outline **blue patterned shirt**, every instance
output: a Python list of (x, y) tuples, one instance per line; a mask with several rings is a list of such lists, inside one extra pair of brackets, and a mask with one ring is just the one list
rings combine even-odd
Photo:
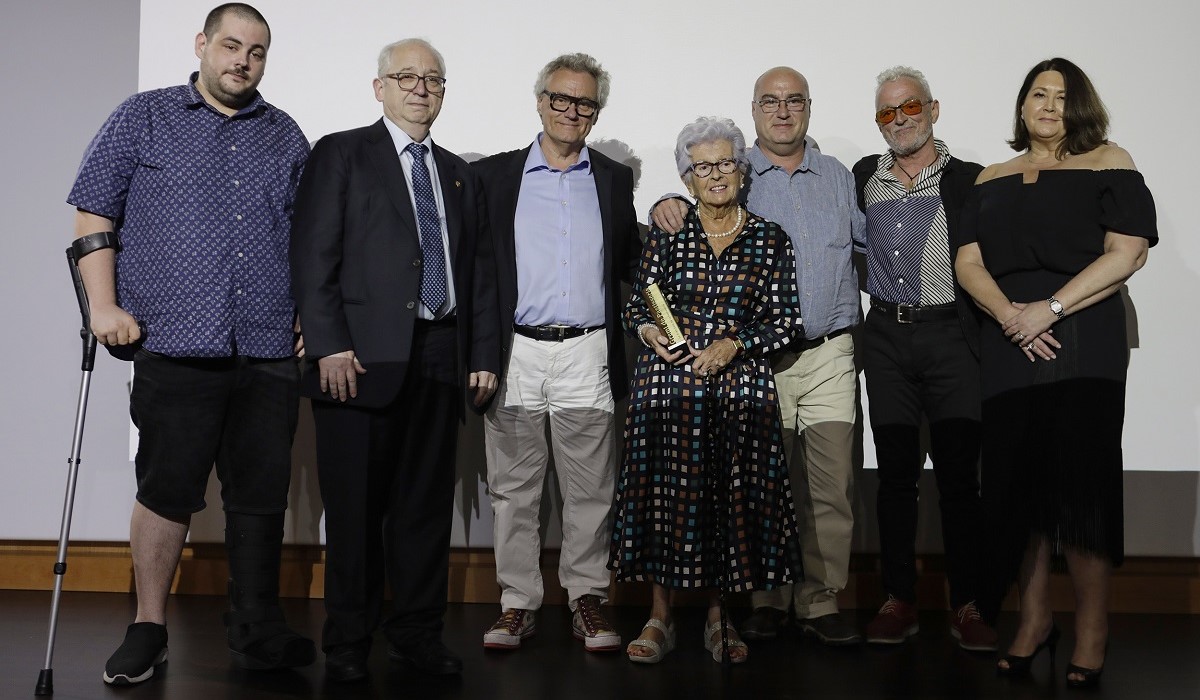
[(749, 210), (782, 226), (791, 240), (795, 253), (800, 307), (803, 317), (805, 338), (814, 339), (857, 324), (862, 313), (857, 275), (850, 259), (855, 241), (865, 241), (865, 218), (858, 206), (854, 177), (836, 158), (821, 153), (807, 138), (804, 159), (795, 173), (789, 173), (771, 163), (756, 144), (747, 152), (750, 166), (746, 203)]
[(195, 87), (196, 72), (187, 84), (135, 94), (116, 109), (89, 145), (67, 201), (77, 208), (113, 220), (123, 246), (116, 263), (117, 303), (146, 327), (145, 349), (172, 356), (281, 358), (292, 354), (294, 306), (290, 291), (288, 251), (294, 194), (310, 147), (293, 119), (256, 95), (251, 105), (228, 117), (208, 105)]

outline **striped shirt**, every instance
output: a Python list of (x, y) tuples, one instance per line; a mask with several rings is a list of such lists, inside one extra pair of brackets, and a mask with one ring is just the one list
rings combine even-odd
[(944, 142), (934, 139), (938, 159), (917, 174), (909, 190), (889, 171), (896, 160), (891, 150), (880, 157), (876, 171), (866, 184), (864, 192), (867, 226), (868, 293), (886, 302), (926, 306), (953, 303), (955, 299), (955, 284), (949, 251), (946, 213), (940, 194), (941, 175), (951, 156)]

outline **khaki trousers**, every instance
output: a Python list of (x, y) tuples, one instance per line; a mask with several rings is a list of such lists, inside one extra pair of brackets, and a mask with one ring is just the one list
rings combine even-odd
[(804, 580), (750, 596), (754, 608), (768, 606), (783, 610), (794, 604), (797, 619), (808, 619), (838, 612), (837, 595), (847, 584), (853, 525), (851, 490), (853, 486), (853, 439), (857, 411), (853, 337), (848, 332), (800, 354), (784, 352), (772, 359), (781, 410), (785, 448), (800, 534)]
[(514, 335), (512, 352), (492, 406), (484, 417), (488, 490), (494, 513), (494, 545), (502, 609), (540, 609), (544, 593), (539, 561), (542, 543), (539, 534), (542, 494), (549, 456), (545, 433), (548, 420), (562, 503), (562, 543), (558, 576), (572, 604), (582, 595), (595, 594), (606, 600), (610, 577), (607, 565), (612, 524), (611, 515), (615, 490), (617, 443), (613, 396), (609, 384), (606, 335), (603, 329), (561, 342), (541, 341)]

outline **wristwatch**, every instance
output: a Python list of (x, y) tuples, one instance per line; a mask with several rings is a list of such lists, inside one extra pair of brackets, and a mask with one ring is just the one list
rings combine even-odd
[(1065, 314), (1063, 305), (1053, 295), (1047, 299), (1047, 301), (1052, 312), (1060, 319), (1064, 318)]

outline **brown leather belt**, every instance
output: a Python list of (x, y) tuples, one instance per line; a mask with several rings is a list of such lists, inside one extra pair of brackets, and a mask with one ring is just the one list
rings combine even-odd
[(905, 304), (896, 304), (884, 301), (872, 296), (870, 300), (871, 308), (882, 313), (890, 319), (902, 324), (931, 321), (955, 319), (958, 315), (956, 304), (952, 303), (936, 305), (920, 306)]
[(603, 328), (603, 326), (598, 326), (586, 328), (557, 325), (529, 326), (513, 324), (514, 332), (525, 337), (537, 340), (559, 342), (585, 335), (593, 331)]

